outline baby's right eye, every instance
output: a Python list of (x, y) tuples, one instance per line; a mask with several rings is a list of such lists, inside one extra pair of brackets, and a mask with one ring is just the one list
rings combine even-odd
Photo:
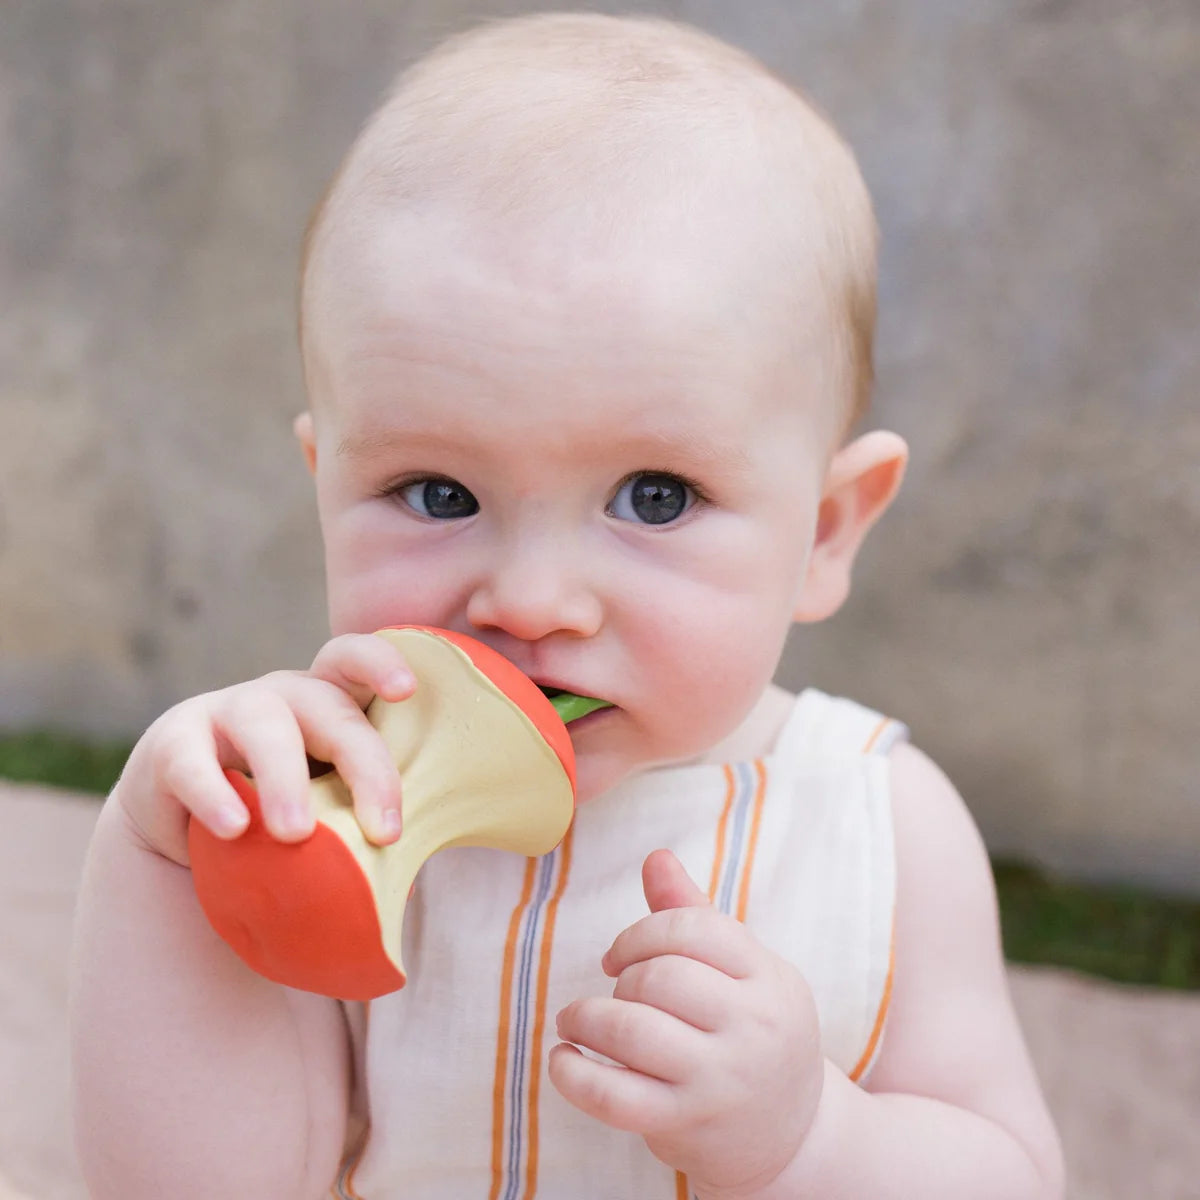
[(453, 480), (444, 478), (435, 478), (416, 481), (401, 487), (396, 492), (410, 508), (422, 517), (438, 520), (460, 519), (474, 515), (480, 509), (477, 500), (467, 488)]

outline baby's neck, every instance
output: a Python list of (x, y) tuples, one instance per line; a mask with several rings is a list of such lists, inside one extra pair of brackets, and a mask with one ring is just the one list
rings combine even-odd
[(744, 761), (764, 756), (772, 751), (795, 702), (795, 695), (773, 684), (768, 686), (744, 720), (728, 735), (698, 758), (697, 762), (716, 763)]

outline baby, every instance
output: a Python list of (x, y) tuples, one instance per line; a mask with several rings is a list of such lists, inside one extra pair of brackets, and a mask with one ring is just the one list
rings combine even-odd
[[(887, 431), (849, 437), (870, 393), (876, 227), (852, 154), (809, 103), (746, 55), (691, 29), (657, 20), (549, 14), (493, 24), (453, 39), (406, 73), (353, 145), (309, 231), (301, 291), (301, 343), (311, 406), (295, 427), (316, 484), (333, 636), (306, 671), (283, 671), (179, 704), (144, 733), (100, 819), (80, 900), (73, 998), (77, 1138), (92, 1194), (101, 1200), (529, 1198), (1048, 1198), (1063, 1194), (1059, 1147), (1009, 1003), (986, 853), (959, 796), (893, 721), (810, 689), (795, 698), (771, 684), (789, 626), (830, 617), (846, 598), (856, 552), (900, 485), (907, 448)], [(612, 702), (572, 725), (580, 805), (568, 839), (542, 860), (478, 849), (447, 850), (423, 869), (405, 921), (406, 988), (363, 1007), (283, 988), (251, 973), (210, 930), (194, 898), (185, 845), (189, 817), (232, 839), (248, 818), (221, 769), (234, 766), (256, 777), (268, 830), (286, 842), (309, 833), (306, 755), (335, 764), (352, 789), (359, 824), (380, 845), (400, 837), (404, 801), (389, 753), (361, 711), (374, 695), (400, 702), (416, 685), (398, 651), (371, 631), (404, 622), (446, 627), (484, 640), (541, 684)]]

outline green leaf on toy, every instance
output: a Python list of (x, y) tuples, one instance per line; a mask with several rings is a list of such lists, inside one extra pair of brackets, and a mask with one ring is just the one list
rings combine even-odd
[(569, 723), (599, 709), (613, 706), (610, 701), (576, 695), (572, 693), (560, 691), (548, 697), (563, 723)]

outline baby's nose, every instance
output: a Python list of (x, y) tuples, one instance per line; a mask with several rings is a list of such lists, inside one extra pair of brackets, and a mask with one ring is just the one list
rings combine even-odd
[(603, 617), (600, 599), (579, 568), (576, 555), (548, 546), (526, 546), (500, 555), (480, 577), (468, 602), (466, 617), (475, 629), (500, 631), (525, 641), (535, 641), (555, 633), (566, 633), (582, 637), (593, 636), (600, 628)]

